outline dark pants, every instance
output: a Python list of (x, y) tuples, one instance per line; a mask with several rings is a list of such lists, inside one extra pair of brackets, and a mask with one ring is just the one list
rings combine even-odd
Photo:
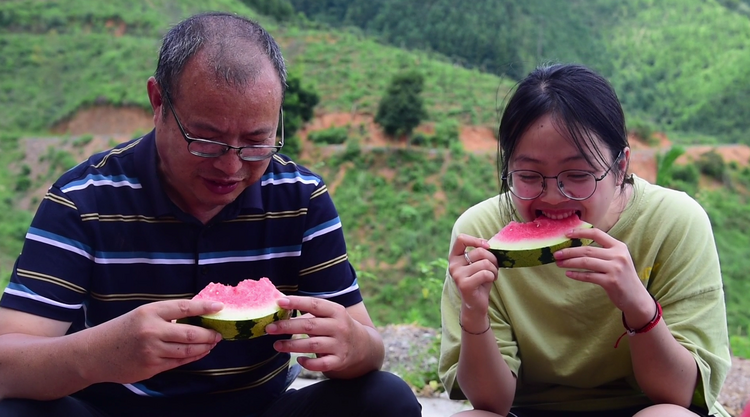
[[(407, 384), (396, 376), (390, 373), (379, 371), (351, 380), (324, 380), (298, 390), (291, 389), (282, 394), (270, 407), (261, 413), (248, 413), (247, 416), (258, 417), (310, 417), (323, 416), (327, 417), (346, 416), (372, 417), (393, 416), (413, 417), (421, 416), (421, 406)], [(71, 397), (65, 397), (59, 400), (41, 401), (14, 399), (7, 399), (0, 402), (0, 417), (35, 417), (39, 416), (50, 417), (58, 416), (63, 417), (107, 417), (109, 416), (81, 400)], [(179, 417), (190, 417), (181, 412)]]

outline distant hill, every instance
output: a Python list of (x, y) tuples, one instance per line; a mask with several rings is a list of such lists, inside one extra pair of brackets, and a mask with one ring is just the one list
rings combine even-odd
[(618, 91), (631, 119), (639, 124), (653, 124), (657, 129), (668, 131), (676, 142), (691, 143), (710, 141), (750, 143), (750, 101), (746, 100), (750, 92), (750, 7), (745, 0), (666, 0), (657, 2), (646, 0), (595, 0), (580, 2), (541, 0), (522, 2), (511, 0), (479, 0), (461, 3), (450, 0), (419, 1), (415, 0), (288, 0), (292, 5), (311, 19), (336, 27), (354, 26), (393, 45), (420, 50), (430, 50), (447, 55), (458, 63), (518, 79), (541, 62), (579, 62), (597, 69), (610, 79)]

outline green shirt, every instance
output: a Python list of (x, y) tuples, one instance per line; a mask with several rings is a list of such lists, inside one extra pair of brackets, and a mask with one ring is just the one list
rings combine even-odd
[[(603, 410), (651, 403), (638, 387), (633, 372), (627, 335), (615, 349), (615, 342), (624, 331), (620, 311), (614, 306), (600, 286), (567, 278), (563, 270), (553, 263), (531, 268), (501, 269), (490, 294), (489, 313), (498, 347), (510, 368), (518, 377), (514, 406), (573, 411)], [(719, 416), (729, 416), (716, 400), (731, 364), (720, 266), (709, 220), (701, 206), (686, 194), (650, 184), (636, 176), (634, 197), (608, 234), (627, 244), (636, 269), (644, 285), (663, 307), (663, 319), (676, 340), (692, 353), (697, 363), (700, 377), (692, 402)], [(461, 332), (458, 322), (461, 302), (460, 295), (451, 277), (447, 274), (442, 297), (442, 339), (439, 374), (451, 398), (465, 398), (456, 381), (456, 371), (460, 347)], [(489, 239), (505, 225), (510, 217), (506, 202), (495, 196), (468, 209), (455, 223), (450, 246), (459, 233)]]

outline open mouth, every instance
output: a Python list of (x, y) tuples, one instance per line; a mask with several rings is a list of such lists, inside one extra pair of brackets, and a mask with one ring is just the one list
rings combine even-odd
[(576, 210), (559, 211), (551, 212), (539, 210), (535, 210), (535, 214), (537, 218), (543, 216), (555, 220), (562, 220), (574, 215), (577, 215), (580, 220), (581, 216), (581, 212)]

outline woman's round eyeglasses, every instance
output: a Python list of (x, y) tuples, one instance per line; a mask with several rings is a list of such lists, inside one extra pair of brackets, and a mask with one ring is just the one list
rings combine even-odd
[[(191, 137), (186, 131), (177, 116), (173, 107), (171, 98), (165, 89), (164, 94), (168, 106), (183, 136), (186, 141), (189, 152), (194, 155), (207, 158), (213, 158), (221, 156), (228, 152), (230, 149), (235, 150), (240, 159), (247, 161), (261, 161), (271, 157), (280, 151), (284, 144), (283, 110), (280, 109), (279, 121), (280, 131), (280, 139), (276, 145), (252, 145), (237, 147), (229, 145), (225, 143), (204, 139)], [(274, 140), (276, 136), (274, 131)]]
[(623, 152), (620, 152), (613, 162), (602, 175), (598, 177), (590, 172), (581, 170), (565, 170), (554, 176), (545, 176), (537, 171), (529, 170), (517, 170), (509, 172), (501, 178), (506, 181), (511, 192), (518, 198), (524, 200), (532, 200), (537, 198), (543, 194), (546, 189), (547, 179), (554, 179), (560, 192), (569, 199), (578, 201), (587, 199), (593, 195), (596, 190), (598, 182), (604, 179), (620, 158)]

